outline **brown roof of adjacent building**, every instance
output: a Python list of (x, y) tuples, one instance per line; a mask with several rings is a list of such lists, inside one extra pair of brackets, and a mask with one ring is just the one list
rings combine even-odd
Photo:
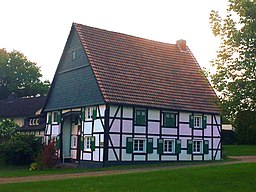
[(181, 45), (159, 42), (137, 37), (95, 28), (79, 24), (74, 24), (93, 70), (104, 99), (108, 103), (131, 105), (160, 108), (175, 110), (191, 111), (200, 112), (219, 113), (219, 108), (216, 102), (217, 98), (215, 93), (190, 50), (186, 45), (184, 50), (184, 40)]

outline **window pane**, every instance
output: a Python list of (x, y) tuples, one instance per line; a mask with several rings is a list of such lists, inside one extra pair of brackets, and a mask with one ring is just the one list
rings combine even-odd
[(175, 127), (175, 114), (170, 113), (166, 112), (164, 112), (163, 115), (163, 126), (166, 127)]
[(144, 110), (135, 110), (135, 124), (138, 125), (145, 125), (146, 123), (146, 111)]

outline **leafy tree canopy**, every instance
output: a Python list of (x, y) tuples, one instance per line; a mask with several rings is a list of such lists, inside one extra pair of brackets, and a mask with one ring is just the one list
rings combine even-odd
[(212, 11), (210, 15), (210, 22), (213, 34), (220, 38), (220, 42), (217, 58), (213, 60), (213, 65), (216, 69), (216, 73), (212, 73), (210, 77), (214, 87), (220, 94), (220, 98), (223, 114), (234, 120), (235, 115), (240, 111), (248, 110), (251, 111), (255, 111), (256, 107), (256, 0), (229, 0), (226, 17), (221, 17), (217, 11)]
[(15, 135), (16, 131), (15, 133), (16, 128), (20, 127), (12, 120), (8, 119), (3, 119), (1, 120), (0, 121), (0, 144), (3, 143), (4, 143), (10, 139), (13, 135)]
[(18, 97), (29, 96), (41, 95), (45, 95), (49, 88), (50, 84), (48, 80), (43, 82), (39, 79), (43, 76), (40, 72), (40, 68), (35, 63), (28, 60), (26, 56), (18, 51), (14, 51), (8, 52), (4, 49), (0, 49), (0, 99), (5, 99), (14, 92)]

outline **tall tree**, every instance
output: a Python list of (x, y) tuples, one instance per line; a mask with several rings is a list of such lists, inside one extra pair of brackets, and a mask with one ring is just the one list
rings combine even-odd
[(43, 95), (47, 93), (50, 84), (49, 81), (41, 81), (42, 74), (40, 72), (40, 68), (33, 62), (29, 61), (25, 55), (17, 51), (8, 52), (4, 49), (0, 49), (0, 99), (4, 99), (14, 92), (18, 97), (28, 96)]
[(220, 98), (223, 114), (227, 116), (231, 119), (234, 119), (236, 114), (240, 111), (246, 111), (244, 110), (255, 111), (256, 109), (256, 0), (229, 0), (226, 17), (221, 17), (217, 11), (212, 11), (210, 15), (210, 22), (213, 34), (220, 38), (220, 44), (217, 56), (217, 58), (213, 60), (213, 65), (216, 69), (215, 73), (211, 74), (211, 80), (214, 87), (220, 94)]

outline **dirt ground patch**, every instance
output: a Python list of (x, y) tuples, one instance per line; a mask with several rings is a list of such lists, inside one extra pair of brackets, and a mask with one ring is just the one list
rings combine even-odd
[(230, 159), (235, 159), (235, 161), (230, 161), (221, 163), (219, 162), (206, 164), (186, 165), (182, 165), (162, 167), (141, 168), (130, 169), (124, 170), (118, 170), (90, 172), (80, 173), (64, 174), (44, 175), (32, 176), (22, 177), (2, 178), (0, 176), (0, 184), (11, 183), (29, 182), (38, 181), (56, 180), (72, 178), (89, 177), (93, 177), (111, 175), (123, 174), (132, 173), (144, 172), (160, 170), (169, 169), (176, 169), (186, 167), (198, 167), (213, 166), (217, 165), (234, 164), (241, 163), (256, 162), (256, 156), (231, 156)]

